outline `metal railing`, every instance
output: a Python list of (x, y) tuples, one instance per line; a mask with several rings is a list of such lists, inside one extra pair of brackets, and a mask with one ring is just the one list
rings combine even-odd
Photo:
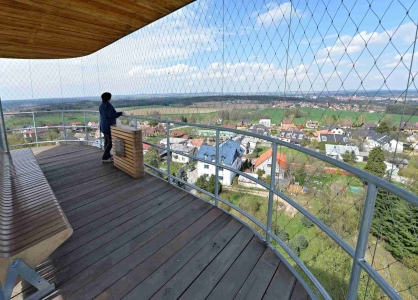
[[(391, 299), (402, 299), (396, 291), (378, 272), (375, 268), (366, 261), (365, 256), (375, 205), (378, 187), (402, 199), (412, 205), (418, 207), (418, 196), (387, 181), (363, 170), (310, 149), (279, 140), (273, 137), (261, 135), (250, 132), (216, 126), (159, 119), (142, 116), (125, 115), (121, 117), (133, 120), (133, 127), (137, 128), (138, 120), (155, 121), (166, 124), (166, 132), (167, 146), (152, 143), (144, 140), (143, 143), (158, 149), (167, 151), (167, 170), (165, 171), (148, 164), (144, 164), (148, 169), (164, 175), (170, 184), (178, 182), (214, 199), (214, 204), (219, 208), (221, 203), (236, 211), (252, 222), (265, 232), (264, 237), (255, 231), (277, 254), (278, 252), (272, 244), (272, 240), (280, 245), (306, 275), (323, 298), (331, 299), (330, 295), (296, 253), (272, 231), (273, 197), (278, 196), (296, 209), (319, 228), (353, 259), (348, 291), (346, 299), (356, 299), (362, 270), (364, 270)], [(347, 171), (363, 180), (367, 185), (367, 192), (364, 207), (362, 212), (360, 229), (355, 249), (340, 236), (322, 221), (292, 198), (276, 188), (276, 164), (272, 163), (269, 184), (246, 173), (222, 163), (220, 159), (220, 134), (225, 131), (261, 139), (272, 144), (272, 157), (276, 157), (278, 146), (283, 146), (300, 152)], [(268, 197), (267, 224), (265, 224), (243, 209), (219, 196), (219, 168), (227, 170), (244, 177), (267, 189)], [(203, 159), (193, 155), (171, 149), (170, 144), (170, 130), (179, 125), (215, 130), (215, 140), (216, 154), (214, 160)], [(216, 184), (214, 194), (172, 175), (170, 163), (172, 154), (180, 155), (215, 167)], [(98, 111), (49, 111), (45, 112), (7, 113), (3, 115), (28, 115), (32, 117), (36, 141), (23, 144), (10, 145), (11, 148), (26, 146), (38, 146), (44, 143), (63, 143), (74, 142), (67, 139), (66, 133), (63, 140), (47, 141), (39, 139), (37, 130), (46, 126), (37, 127), (36, 117), (46, 113), (51, 114), (58, 113), (62, 115), (62, 125), (47, 127), (52, 128), (63, 127), (65, 132), (65, 128), (83, 128), (86, 135), (86, 140), (75, 141), (89, 144), (87, 118), (89, 114), (97, 115)], [(68, 125), (64, 118), (67, 113), (78, 113), (84, 120), (84, 125), (76, 126)], [(9, 129), (5, 132), (13, 132), (21, 129)], [(99, 146), (102, 146), (101, 136)]]

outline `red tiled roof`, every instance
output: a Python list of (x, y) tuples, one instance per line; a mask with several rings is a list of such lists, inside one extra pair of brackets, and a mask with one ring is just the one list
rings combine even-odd
[(147, 144), (143, 143), (142, 142), (143, 150), (148, 150), (151, 146)]
[(222, 125), (223, 128), (233, 129), (237, 129), (237, 125), (235, 124), (236, 125), (230, 124), (231, 125), (225, 124), (227, 125)]
[(282, 120), (282, 124), (292, 124), (292, 121), (290, 120)]
[(206, 139), (201, 139), (195, 138), (197, 139), (191, 139), (190, 142), (193, 146), (198, 147), (202, 146), (205, 140)]
[[(270, 148), (258, 158), (254, 166), (255, 168), (257, 167), (266, 160), (272, 156), (272, 148)], [(286, 155), (279, 153), (277, 153), (276, 159), (277, 163), (279, 163), (282, 168), (285, 168), (286, 166)]]

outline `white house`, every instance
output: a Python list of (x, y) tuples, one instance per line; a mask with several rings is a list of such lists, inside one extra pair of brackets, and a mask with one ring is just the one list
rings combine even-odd
[[(219, 151), (220, 163), (233, 169), (238, 170), (241, 168), (242, 162), (241, 157), (244, 152), (242, 148), (236, 143), (233, 140), (229, 139), (223, 143), (219, 147)], [(214, 146), (202, 145), (197, 154), (197, 157), (206, 161), (211, 162), (215, 162), (216, 154), (216, 149)], [(216, 175), (216, 169), (214, 165), (204, 162), (198, 160), (197, 172), (199, 177), (203, 175), (208, 179), (212, 175)], [(225, 169), (221, 167), (219, 169), (219, 181), (224, 185), (231, 185), (233, 179), (236, 175), (236, 173)]]
[[(262, 170), (264, 174), (263, 176), (265, 177), (271, 174), (272, 158), (272, 148), (270, 148), (258, 158), (254, 166), (254, 170), (257, 172), (258, 170)], [(284, 177), (284, 171), (286, 167), (286, 157), (285, 155), (281, 153), (277, 153), (276, 160), (276, 179), (283, 179)]]
[[(187, 139), (181, 138), (169, 137), (170, 145), (178, 144), (182, 145), (186, 145), (188, 141)], [(162, 145), (167, 146), (167, 138), (160, 140), (160, 144), (164, 144)]]
[(345, 132), (342, 128), (337, 125), (331, 125), (329, 126), (325, 126), (320, 129), (323, 130), (327, 130), (333, 134), (344, 135), (345, 133)]
[(260, 119), (259, 122), (259, 124), (263, 125), (267, 127), (271, 127), (271, 119)]
[[(241, 175), (238, 178), (238, 184), (246, 187), (255, 188), (260, 188), (264, 189), (265, 188), (254, 181), (248, 178)], [(254, 173), (247, 173), (247, 174), (256, 179), (258, 178), (258, 175)]]
[(356, 161), (363, 161), (363, 155), (361, 155), (357, 146), (345, 145), (337, 145), (327, 144), (325, 145), (326, 155), (332, 157), (336, 159), (343, 160), (343, 154), (345, 154), (347, 150), (349, 153), (354, 152), (356, 157)]
[(253, 137), (247, 136), (238, 136), (232, 139), (236, 142), (236, 143), (240, 145), (240, 146), (244, 151), (243, 155), (251, 154), (255, 149), (256, 148), (258, 139)]
[(403, 143), (399, 142), (387, 135), (383, 134), (375, 133), (373, 133), (365, 139), (369, 142), (368, 143), (369, 149), (372, 149), (376, 147), (380, 147), (384, 150), (393, 153), (399, 153), (403, 152)]
[[(188, 155), (192, 156), (196, 156), (197, 152), (197, 148), (179, 144), (173, 144), (172, 146), (171, 144), (171, 149), (177, 151), (182, 152)], [(171, 159), (173, 162), (186, 163), (192, 163), (194, 159), (175, 153), (171, 153)]]

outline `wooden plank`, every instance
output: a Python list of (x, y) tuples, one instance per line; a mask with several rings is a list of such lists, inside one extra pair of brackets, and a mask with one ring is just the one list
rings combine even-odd
[[(128, 276), (137, 270), (136, 267), (142, 262), (172, 240), (174, 244), (174, 239), (181, 244), (186, 243), (203, 230), (224, 212), (219, 209), (209, 207), (209, 211), (203, 211), (182, 219), (170, 228), (145, 245), (143, 248), (139, 249), (110, 269), (73, 294), (69, 299), (79, 299), (80, 296), (92, 298), (95, 297), (105, 289), (113, 284), (124, 276)], [(133, 267), (134, 269), (130, 272)]]
[[(148, 299), (156, 292), (187, 263), (193, 258), (194, 260), (198, 261), (198, 259), (193, 256), (198, 255), (202, 260), (206, 255), (211, 256), (216, 256), (237, 233), (243, 226), (236, 220), (229, 218), (228, 217), (229, 223), (209, 241), (207, 238), (194, 245), (189, 248), (183, 249), (178, 253), (167, 261), (161, 262), (160, 257), (138, 266), (141, 268), (142, 272), (135, 277), (137, 286), (126, 295), (123, 299), (137, 299), (139, 298)], [(98, 297), (103, 299), (107, 298), (103, 296), (111, 297), (119, 300), (124, 293), (120, 288), (124, 286), (119, 282), (116, 284), (110, 287)], [(155, 273), (149, 274), (162, 264), (163, 263), (162, 267), (158, 269)], [(127, 280), (132, 281), (132, 278), (127, 278)], [(122, 286), (118, 287), (118, 283)]]
[[(266, 247), (256, 235), (243, 251), (237, 259), (218, 284), (209, 295), (206, 299), (210, 300), (217, 299), (233, 299), (239, 291), (253, 269), (264, 252)], [(197, 299), (198, 297), (194, 298)]]
[(309, 298), (309, 296), (306, 290), (303, 286), (299, 281), (297, 281), (293, 290), (290, 300), (308, 300)]
[(254, 235), (251, 231), (245, 228), (241, 228), (241, 229), (218, 255), (214, 258), (205, 260), (203, 257), (198, 260), (193, 259), (189, 262), (158, 291), (151, 299), (176, 299), (181, 296), (185, 299), (194, 299), (195, 295), (200, 291), (204, 294), (208, 295), (213, 288), (219, 281), (242, 251), (250, 241)]
[[(199, 217), (210, 209), (210, 206), (197, 200), (195, 202), (191, 196), (187, 196), (174, 204), (153, 217), (127, 231), (115, 238), (112, 243), (108, 243), (93, 253), (78, 260), (71, 265), (61, 270), (50, 279), (60, 285), (60, 291), (65, 297), (69, 293), (73, 293), (104, 272), (131, 253), (142, 247), (164, 231), (172, 227), (177, 222), (181, 220), (186, 216), (192, 220)], [(72, 270), (70, 275), (67, 270)]]
[(267, 248), (255, 267), (243, 285), (234, 299), (239, 300), (251, 300), (262, 299), (265, 292), (280, 263), (280, 258), (269, 248)]
[(296, 280), (296, 279), (292, 273), (287, 267), (284, 263), (280, 263), (280, 264), (273, 278), (270, 283), (268, 288), (263, 298), (265, 300), (272, 299), (285, 300), (289, 299), (293, 290)]

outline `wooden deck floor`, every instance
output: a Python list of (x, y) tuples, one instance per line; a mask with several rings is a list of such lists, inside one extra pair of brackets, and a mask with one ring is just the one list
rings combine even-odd
[[(310, 299), (302, 285), (274, 252), (265, 246), (254, 233), (231, 216), (160, 179), (148, 175), (141, 179), (134, 179), (109, 164), (103, 165), (100, 160), (101, 152), (98, 148), (82, 146), (63, 146), (49, 149), (35, 155), (74, 230), (73, 235), (36, 270), (56, 286), (56, 292), (47, 299), (243, 299)], [(28, 288), (20, 297), (31, 292)]]

